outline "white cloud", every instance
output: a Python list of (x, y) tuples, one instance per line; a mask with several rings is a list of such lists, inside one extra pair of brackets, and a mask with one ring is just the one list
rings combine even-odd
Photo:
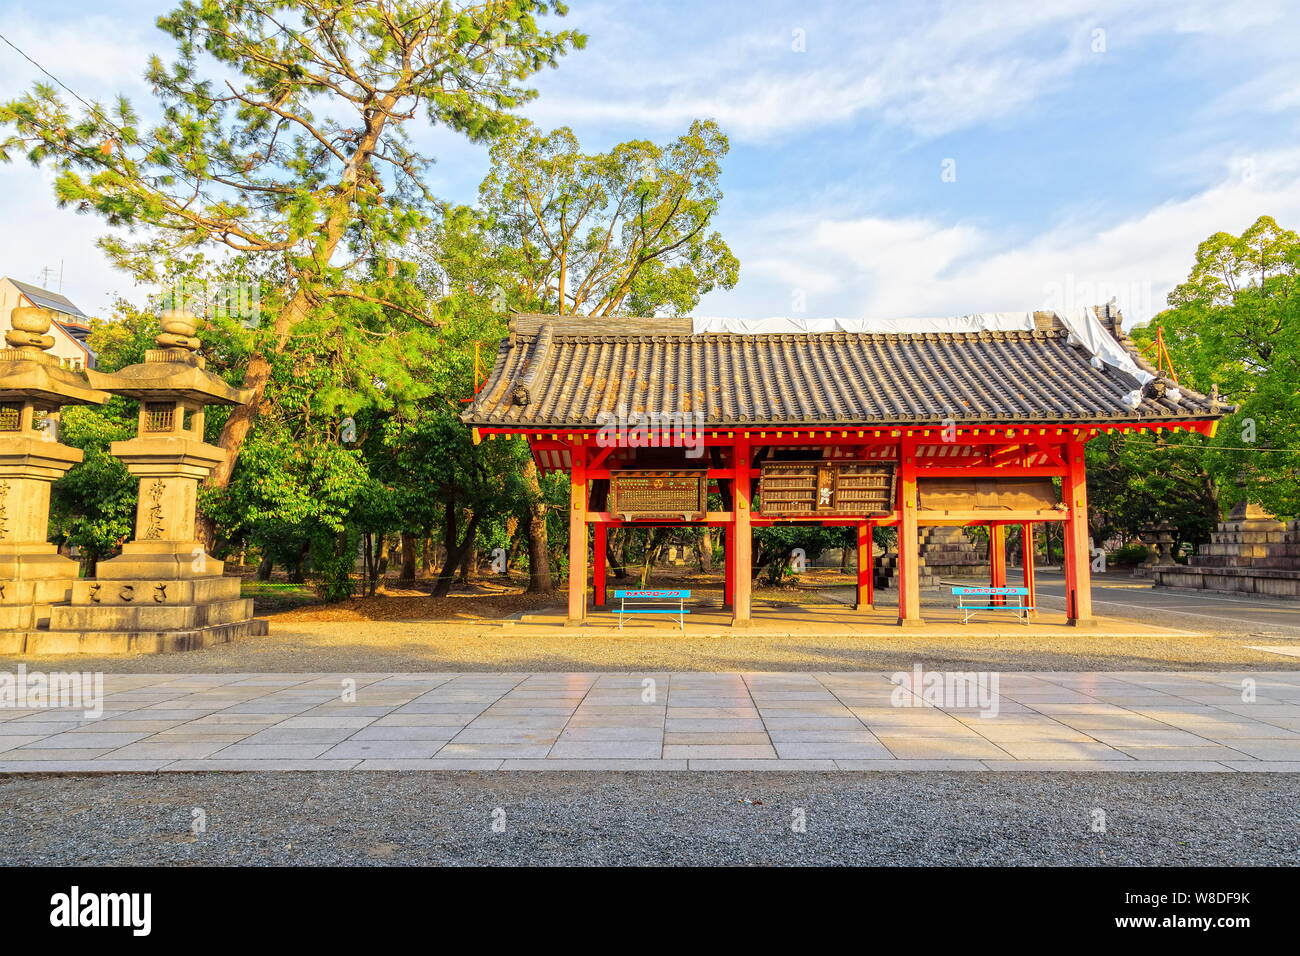
[[(115, 293), (139, 295), (126, 275), (113, 269), (94, 242), (109, 231), (101, 218), (54, 205), (53, 174), (47, 169), (34, 169), (18, 154), (12, 164), (0, 167), (4, 187), (2, 208), (6, 227), (0, 250), (0, 274), (35, 283), (43, 282), (42, 270), (51, 270), (46, 285), (57, 290), (62, 272), (62, 291), (90, 315), (108, 315)], [(6, 12), (3, 32), (16, 46), (87, 100), (109, 103), (118, 92), (126, 93), (139, 105), (148, 106), (142, 76), (151, 48), (167, 48), (148, 17), (115, 17), (99, 14), (58, 19), (35, 9), (11, 8)], [(52, 83), (51, 79), (8, 46), (0, 44), (0, 85), (6, 97), (17, 95), (35, 82)], [(73, 108), (80, 107), (66, 91), (59, 92)]]
[[(1283, 226), (1300, 227), (1300, 149), (1262, 154), (1248, 167), (1233, 160), (1217, 184), (1185, 199), (1167, 202), (1128, 219), (1100, 228), (1091, 223), (1066, 222), (1018, 244), (1009, 244), (988, 230), (970, 225), (918, 219), (808, 217), (794, 222), (773, 217), (733, 244), (742, 262), (742, 283), (735, 291), (712, 293), (700, 307), (701, 314), (754, 318), (780, 312), (796, 288), (806, 292), (809, 314), (872, 317), (944, 315), (1099, 304), (1115, 295), (1129, 322), (1143, 321), (1164, 307), (1165, 296), (1188, 275), (1197, 243), (1219, 230), (1239, 234), (1262, 214), (1274, 215)], [(750, 246), (763, 251), (751, 259), (746, 253)]]
[[(865, 113), (926, 138), (986, 123), (1017, 112), (1058, 90), (1080, 69), (1105, 66), (1105, 55), (1133, 48), (1154, 35), (1201, 34), (1222, 47), (1227, 36), (1261, 27), (1285, 15), (1276, 0), (1249, 0), (1228, 6), (1216, 0), (1057, 0), (999, 0), (990, 3), (946, 4), (893, 14), (876, 8), (868, 16), (846, 16), (841, 8), (828, 15), (751, 10), (748, 31), (738, 37), (735, 24), (714, 30), (706, 23), (667, 42), (649, 43), (643, 33), (616, 30), (576, 57), (572, 68), (542, 82), (544, 94), (527, 112), (542, 125), (582, 122), (677, 129), (696, 117), (712, 117), (739, 139), (761, 141), (845, 122)], [(791, 50), (792, 27), (806, 32), (806, 53)], [(1290, 51), (1276, 53), (1290, 65)]]
[[(62, 272), (62, 291), (89, 315), (108, 316), (115, 293), (141, 298), (126, 275), (114, 269), (95, 245), (96, 240), (109, 231), (97, 216), (79, 214), (70, 208), (57, 209), (54, 202), (51, 176), (47, 171), (34, 169), (22, 160), (3, 170), (5, 193), (3, 208), (6, 225), (4, 241), (0, 243), (0, 274), (59, 290), (59, 276)], [(41, 274), (44, 269), (51, 269), (52, 277), (45, 282)]]
[[(122, 18), (94, 15), (59, 21), (42, 14), (11, 10), (6, 16), (4, 34), (21, 50), (60, 80), (88, 99), (107, 100), (118, 92), (136, 93), (144, 89), (143, 75), (151, 49), (149, 42), (152, 33), (162, 40), (149, 18)], [(14, 92), (29, 87), (33, 81), (51, 82), (48, 77), (8, 46), (0, 46), (0, 83), (6, 91)]]

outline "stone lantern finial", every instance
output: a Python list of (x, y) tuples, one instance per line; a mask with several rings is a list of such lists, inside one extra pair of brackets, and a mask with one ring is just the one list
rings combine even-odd
[(200, 346), (200, 342), (195, 336), (198, 320), (192, 313), (181, 309), (170, 309), (162, 312), (160, 317), (161, 333), (155, 337), (155, 343), (160, 350), (182, 350), (186, 352), (195, 352)]
[(5, 342), (11, 348), (35, 356), (53, 347), (55, 340), (53, 336), (47, 334), (52, 324), (52, 315), (48, 310), (34, 306), (18, 306), (11, 310), (11, 319), (12, 329), (5, 332)]

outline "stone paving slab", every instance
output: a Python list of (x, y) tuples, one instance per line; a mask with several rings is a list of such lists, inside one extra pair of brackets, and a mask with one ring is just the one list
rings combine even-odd
[[(527, 674), (105, 674), (102, 713), (36, 706), (0, 707), (0, 773), (303, 770), (547, 770), (995, 771), (1300, 772), (1300, 672), (1011, 672), (976, 674), (936, 696), (886, 672), (576, 673)], [(955, 677), (935, 672), (940, 688)]]

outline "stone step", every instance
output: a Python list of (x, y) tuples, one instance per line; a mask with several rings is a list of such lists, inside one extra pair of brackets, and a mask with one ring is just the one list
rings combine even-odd
[(215, 576), (168, 580), (112, 579), (99, 578), (79, 580), (73, 583), (71, 604), (81, 606), (93, 606), (190, 605), (237, 599), (240, 593), (241, 581), (237, 576)]
[(173, 631), (31, 631), (0, 635), (0, 652), (15, 654), (94, 654), (99, 655), (168, 653), (198, 649), (250, 637), (265, 636), (268, 632), (268, 622), (261, 619), (250, 618), (241, 621)]
[(253, 614), (253, 603), (251, 599), (236, 599), (189, 605), (166, 605), (86, 606), (64, 605), (51, 608), (50, 631), (122, 631), (129, 632), (186, 630), (249, 620)]

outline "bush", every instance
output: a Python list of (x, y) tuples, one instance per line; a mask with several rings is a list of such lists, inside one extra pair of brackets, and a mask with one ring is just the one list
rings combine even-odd
[(1141, 544), (1129, 544), (1121, 547), (1109, 556), (1110, 562), (1113, 566), (1131, 568), (1137, 566), (1147, 559), (1151, 553), (1149, 548)]
[(359, 535), (353, 531), (346, 531), (337, 534), (319, 533), (312, 538), (311, 560), (314, 573), (314, 585), (320, 596), (329, 601), (337, 601), (351, 597), (354, 592), (354, 582), (352, 576), (355, 567)]

